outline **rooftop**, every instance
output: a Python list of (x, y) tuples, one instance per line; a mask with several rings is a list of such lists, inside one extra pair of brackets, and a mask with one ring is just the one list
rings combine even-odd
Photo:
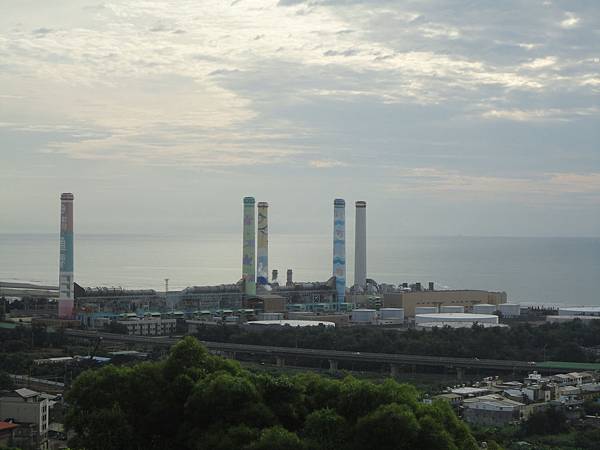
[(438, 320), (441, 319), (450, 321), (458, 319), (469, 319), (474, 321), (481, 320), (491, 319), (495, 319), (498, 317), (496, 315), (486, 314), (462, 313), (425, 313), (423, 314), (417, 314), (416, 317), (420, 318), (425, 319), (429, 318)]
[(25, 388), (21, 388), (15, 390), (16, 393), (23, 398), (29, 398), (39, 396), (40, 394), (39, 392), (35, 391)]
[(569, 370), (573, 369), (582, 370), (587, 370), (596, 371), (600, 370), (600, 363), (582, 363), (572, 362), (550, 361), (546, 361), (544, 362), (539, 362), (535, 365), (539, 368), (562, 369)]
[(576, 307), (560, 307), (558, 312), (563, 311), (579, 313), (599, 313), (600, 315), (600, 306), (580, 306)]
[(0, 431), (10, 430), (14, 429), (18, 427), (16, 424), (8, 422), (0, 421)]
[(250, 325), (259, 325), (268, 326), (272, 325), (283, 326), (302, 327), (313, 326), (317, 326), (321, 325), (329, 327), (334, 327), (335, 323), (334, 322), (310, 320), (264, 320), (262, 321), (252, 321), (246, 322)]
[(460, 388), (452, 389), (452, 393), (460, 395), (470, 395), (483, 394), (490, 391), (488, 389), (482, 388), (466, 387), (462, 387)]

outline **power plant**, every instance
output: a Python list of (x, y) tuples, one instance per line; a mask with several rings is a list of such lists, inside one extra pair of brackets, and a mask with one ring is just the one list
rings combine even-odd
[(257, 285), (268, 285), (268, 206), (268, 202), (258, 202), (257, 243)]
[(256, 272), (256, 260), (255, 256), (256, 252), (255, 243), (255, 199), (252, 197), (245, 197), (243, 200), (243, 251), (242, 274), (242, 278), (244, 282), (244, 291), (246, 295), (256, 295), (256, 286), (255, 282)]
[(345, 244), (345, 201), (342, 199), (334, 199), (334, 217), (333, 240), (333, 275), (336, 281), (337, 300), (338, 304), (345, 302), (346, 280), (346, 267)]
[[(346, 234), (345, 199), (334, 199), (332, 276), (326, 281), (295, 281), (292, 268), (286, 270), (284, 279), (279, 280), (277, 268), (272, 270), (272, 278), (269, 283), (269, 245), (268, 202), (256, 202), (254, 197), (243, 197), (243, 218), (242, 273), (239, 282), (214, 286), (191, 286), (179, 291), (170, 291), (167, 286), (164, 293), (149, 289), (130, 290), (119, 288), (83, 288), (74, 282), (73, 193), (63, 193), (61, 197), (60, 253), (59, 287), (55, 289), (58, 300), (58, 317), (64, 324), (78, 322), (87, 327), (95, 328), (104, 326), (111, 320), (128, 320), (132, 317), (166, 315), (169, 319), (184, 317), (193, 321), (220, 320), (231, 322), (243, 321), (266, 314), (281, 314), (301, 320), (311, 320), (312, 315), (326, 316), (336, 323), (345, 317), (345, 322), (361, 323), (361, 307), (366, 311), (384, 310), (380, 318), (385, 322), (397, 322), (401, 310), (403, 318), (412, 319), (426, 307), (435, 308), (435, 312), (454, 313), (473, 310), (482, 306), (498, 305), (506, 302), (506, 293), (468, 290), (454, 291), (436, 289), (431, 281), (427, 290), (420, 283), (391, 285), (383, 283), (379, 284), (367, 277), (366, 201), (356, 201), (354, 285), (346, 291)], [(359, 308), (355, 318), (343, 313)]]
[(73, 207), (74, 195), (71, 193), (62, 193), (61, 198), (60, 233), (59, 283), (58, 314), (59, 318), (68, 319), (73, 317), (74, 301), (74, 247), (73, 224)]
[(366, 288), (367, 264), (367, 258), (366, 249), (367, 245), (366, 230), (366, 201), (357, 201), (355, 205), (356, 209), (355, 230), (355, 255), (354, 278), (354, 285), (363, 290)]

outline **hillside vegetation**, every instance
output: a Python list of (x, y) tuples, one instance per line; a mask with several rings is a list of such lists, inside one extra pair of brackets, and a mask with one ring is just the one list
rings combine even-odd
[(236, 362), (210, 355), (196, 339), (187, 337), (175, 346), (166, 360), (129, 367), (108, 366), (98, 370), (85, 372), (75, 381), (67, 395), (70, 406), (66, 425), (77, 434), (70, 444), (73, 448), (93, 450), (110, 448), (115, 449), (297, 450), (428, 449), (466, 450), (478, 448), (467, 426), (455, 416), (449, 405), (443, 402), (427, 405), (420, 403), (414, 387), (390, 380), (377, 384), (348, 377), (339, 381), (312, 374), (304, 374), (292, 377), (252, 373), (241, 368)]

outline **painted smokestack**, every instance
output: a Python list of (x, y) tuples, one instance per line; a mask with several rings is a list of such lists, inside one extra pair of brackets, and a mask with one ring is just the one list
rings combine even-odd
[(367, 262), (366, 249), (366, 201), (357, 201), (355, 205), (356, 207), (355, 236), (355, 261), (354, 284), (364, 289), (366, 286)]
[(243, 250), (242, 277), (244, 281), (245, 289), (245, 294), (250, 295), (256, 295), (256, 288), (255, 279), (256, 275), (255, 242), (255, 199), (252, 197), (245, 197), (243, 200), (244, 209), (243, 210)]
[(258, 202), (257, 239), (257, 285), (264, 285), (268, 284), (268, 202)]
[(74, 195), (71, 193), (62, 193), (61, 198), (60, 235), (59, 281), (58, 318), (68, 319), (73, 317), (74, 303), (74, 251), (73, 220), (73, 205)]
[(338, 303), (345, 303), (346, 275), (345, 237), (345, 201), (342, 199), (334, 199), (334, 223), (333, 246), (333, 274), (336, 278), (336, 287)]

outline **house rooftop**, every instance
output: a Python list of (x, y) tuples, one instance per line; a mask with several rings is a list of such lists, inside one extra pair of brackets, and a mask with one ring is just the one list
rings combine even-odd
[(452, 389), (452, 393), (464, 396), (475, 395), (481, 395), (485, 393), (489, 392), (489, 389), (482, 388), (466, 387), (462, 387), (460, 388)]
[(40, 393), (36, 391), (31, 390), (27, 388), (19, 388), (21, 389), (17, 389), (13, 392), (15, 392), (21, 397), (25, 399), (38, 396), (40, 395)]
[(0, 421), (0, 431), (12, 430), (18, 427), (18, 425), (13, 423), (9, 422)]

